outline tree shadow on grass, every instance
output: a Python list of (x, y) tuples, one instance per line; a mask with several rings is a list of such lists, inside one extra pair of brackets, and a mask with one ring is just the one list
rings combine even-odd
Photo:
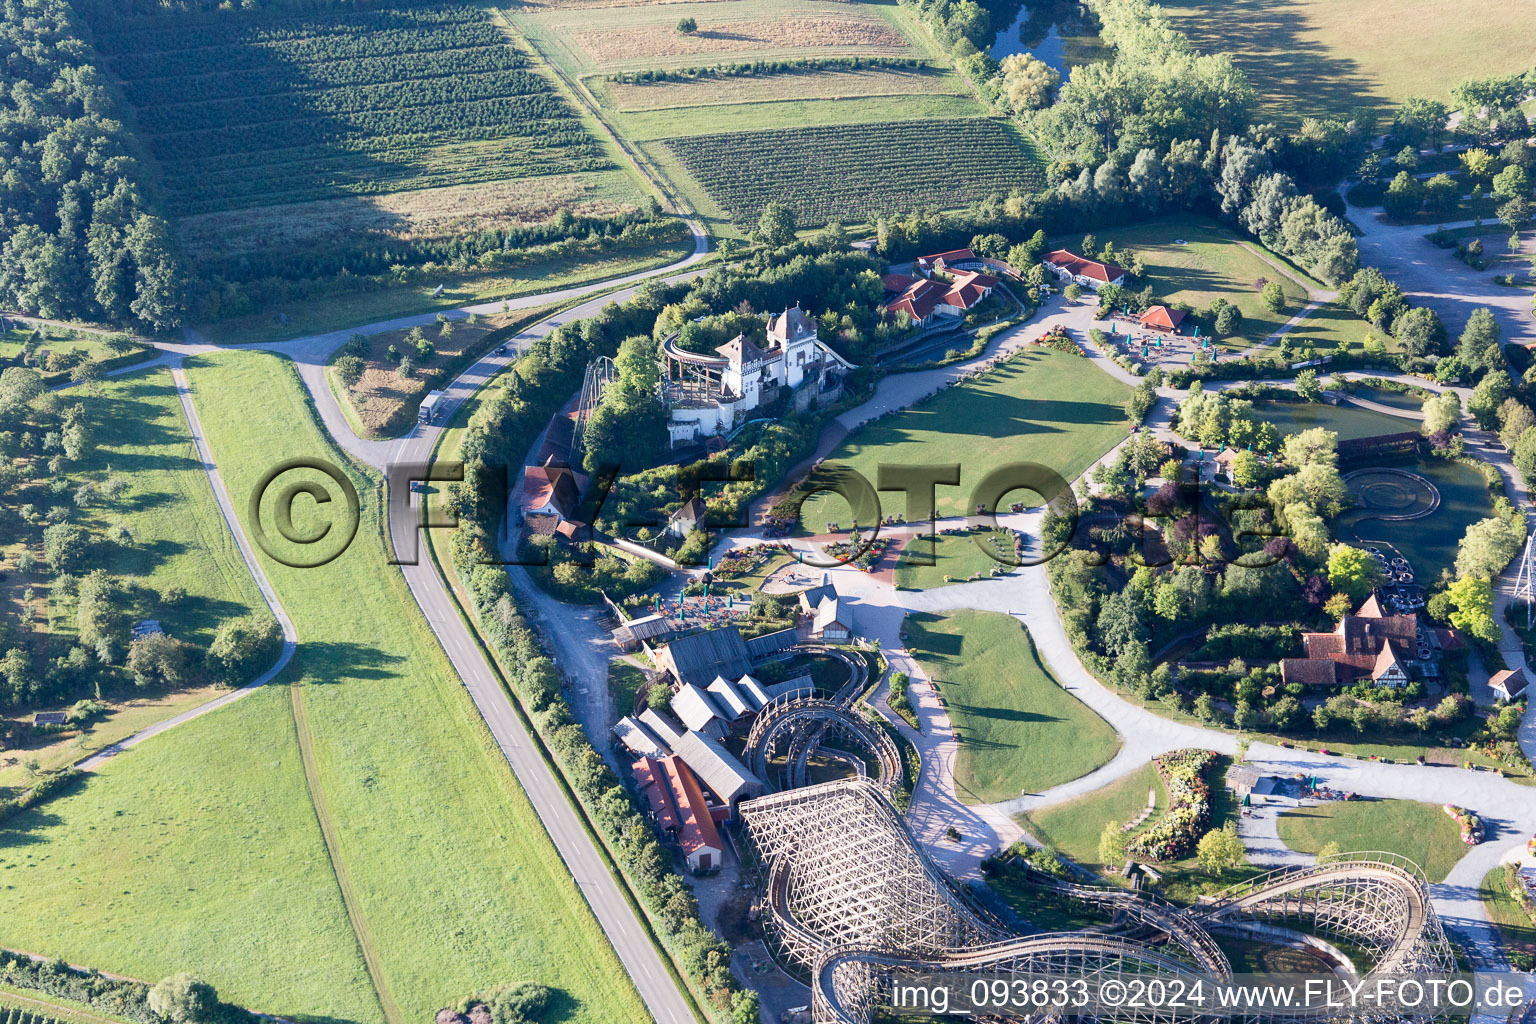
[(1164, 4), (1175, 17), (1175, 27), (1187, 33), (1198, 48), (1205, 52), (1230, 52), (1261, 94), (1260, 105), (1284, 104), (1289, 114), (1296, 117), (1345, 113), (1357, 107), (1383, 108), (1387, 99), (1375, 91), (1378, 83), (1366, 76), (1357, 62), (1303, 36), (1311, 26), (1303, 4), (1287, 0), (1169, 0)]
[(394, 667), (406, 661), (402, 656), (388, 654), (375, 647), (364, 644), (341, 641), (305, 641), (300, 642), (296, 652), (294, 662), (305, 681), (316, 684), (329, 684), (353, 681), (376, 681), (394, 678), (399, 674)]

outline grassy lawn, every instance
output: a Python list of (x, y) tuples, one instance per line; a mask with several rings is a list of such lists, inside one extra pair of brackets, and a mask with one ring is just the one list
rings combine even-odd
[(1172, 0), (1164, 5), (1176, 24), (1204, 52), (1229, 51), (1260, 93), (1264, 116), (1292, 125), (1305, 116), (1348, 115), (1355, 107), (1366, 106), (1382, 111), (1413, 95), (1448, 100), (1449, 89), (1462, 79), (1525, 71), (1531, 64), (1529, 47), (1503, 45), (1509, 40), (1536, 37), (1536, 11), (1528, 6), (1501, 4), (1491, 0), (1377, 0), (1347, 5), (1315, 0)]
[(1019, 824), (1034, 837), (1084, 867), (1099, 864), (1098, 841), (1107, 821), (1117, 821), (1123, 824), (1138, 817), (1147, 805), (1149, 792), (1156, 795), (1157, 810), (1150, 822), (1168, 806), (1167, 793), (1154, 765), (1149, 762), (1140, 769), (1100, 789), (1068, 801), (1018, 816)]
[[(193, 447), (169, 370), (155, 369), (101, 381), (98, 393), (65, 396), (84, 403), (93, 444), (71, 473), (73, 481), (98, 483), (120, 476), (127, 484), (115, 498), (99, 497), (78, 510), (77, 520), (99, 535), (116, 526), (125, 528), (132, 542), (96, 544), (90, 568), (102, 568), (127, 583), (125, 613), (131, 621), (155, 618), (170, 635), (199, 647), (190, 660), (196, 667), (221, 622), (265, 607), (219, 509)], [(107, 717), (96, 722), (84, 736), (70, 734), (0, 755), (0, 791), (28, 784), (23, 765), (33, 757), (46, 769), (60, 766), (212, 697), (217, 691), (198, 685), (183, 691), (116, 694)], [(49, 594), (51, 579), (40, 568), (24, 574), (14, 569), (21, 543), (5, 548), (7, 577), (0, 584), (0, 607), (13, 614), (24, 614), (33, 634), (74, 634), (75, 598)], [(161, 597), (173, 583), (184, 589), (185, 595), (168, 603)], [(28, 587), (34, 590), (34, 602), (23, 610), (20, 599)]]
[[(1029, 349), (969, 384), (953, 387), (898, 414), (863, 427), (831, 453), (827, 461), (845, 462), (875, 482), (879, 464), (962, 463), (961, 486), (937, 488), (938, 511), (942, 515), (966, 514), (970, 490), (995, 468), (1021, 460), (1044, 464), (1070, 482), (1128, 434), (1123, 408), (1130, 389), (1081, 358), (1046, 349)], [(826, 516), (808, 500), (805, 522), (851, 521), (842, 498), (825, 500)]]
[(1480, 893), (1491, 920), (1495, 923), (1504, 939), (1510, 946), (1528, 954), (1536, 953), (1536, 925), (1511, 892), (1510, 883), (1506, 875), (1505, 866), (1501, 864), (1485, 875), (1480, 887)]
[[(1226, 228), (1206, 218), (1183, 217), (1154, 220), (1125, 227), (1093, 232), (1100, 246), (1110, 241), (1121, 254), (1130, 251), (1142, 255), (1146, 271), (1137, 288), (1150, 284), (1159, 301), (1184, 302), (1198, 311), (1207, 310), (1214, 299), (1223, 297), (1242, 311), (1242, 331), (1222, 343), (1229, 348), (1244, 348), (1264, 340), (1307, 303), (1307, 290), (1244, 245)], [(1280, 284), (1285, 294), (1285, 306), (1276, 314), (1262, 305), (1258, 282), (1260, 278)], [(1082, 235), (1055, 239), (1052, 244), (1079, 250)]]
[[(693, 253), (692, 235), (688, 235), (669, 245), (618, 252), (600, 259), (558, 259), (511, 274), (503, 272), (446, 273), (441, 280), (383, 290), (331, 296), (246, 317), (229, 319), (198, 328), (200, 334), (215, 344), (232, 345), (281, 340), (436, 310), (445, 310), (501, 298), (513, 298), (581, 285), (668, 265)], [(275, 316), (280, 312), (288, 317), (287, 323), (276, 323)], [(443, 287), (441, 294), (433, 295), (439, 284)]]
[(592, 76), (585, 82), (606, 108), (626, 113), (666, 109), (776, 102), (790, 100), (939, 95), (970, 96), (969, 86), (958, 76), (939, 66), (926, 65), (914, 68), (863, 68), (855, 70), (796, 70), (779, 74), (743, 76), (705, 76), (679, 81), (619, 83)]
[(990, 803), (1045, 789), (1087, 774), (1112, 758), (1121, 743), (1113, 728), (1060, 686), (1040, 662), (1026, 630), (1008, 615), (963, 610), (949, 615), (910, 614), (905, 621), (909, 648), (940, 689), (960, 743), (955, 784), (966, 803)]
[(608, 664), (608, 684), (618, 715), (627, 715), (632, 713), (640, 690), (645, 681), (645, 673), (640, 667), (626, 660), (616, 659)]
[(274, 684), (112, 760), (73, 791), (32, 812), (12, 817), (0, 831), (0, 943), (147, 980), (188, 969), (215, 984), (223, 998), (269, 1013), (371, 1023), (384, 1020), (353, 937), (307, 792), (285, 685)]
[[(985, 579), (995, 566), (1011, 567), (994, 559), (988, 552), (992, 547), (991, 536), (1002, 537), (1005, 551), (1011, 549), (1013, 535), (1011, 531), (964, 530), (939, 535), (931, 545), (925, 538), (908, 539), (895, 566), (895, 585), (902, 589), (923, 590), (967, 581), (976, 573)], [(917, 564), (916, 557), (927, 558), (931, 548), (934, 564)]]
[(1279, 837), (1287, 846), (1302, 853), (1315, 854), (1329, 842), (1336, 842), (1342, 852), (1390, 852), (1405, 856), (1420, 866), (1431, 882), (1439, 882), (1469, 849), (1461, 840), (1454, 820), (1438, 805), (1405, 800), (1358, 800), (1329, 802), (1281, 813), (1278, 822)]
[[(36, 759), (41, 771), (50, 771), (67, 765), (156, 723), (202, 704), (224, 692), (219, 686), (205, 686), (167, 692), (136, 695), (117, 700), (105, 700), (109, 710), (83, 730), (37, 738), (32, 745), (13, 746), (0, 755), (0, 798), (13, 795), (33, 784), (25, 764)], [(22, 721), (30, 721), (31, 714), (18, 717)]]
[[(11, 845), (1, 877), (0, 920), (23, 923), (27, 935), (0, 924), (0, 941), (148, 978), (187, 968), (204, 974), (229, 998), (288, 1016), (376, 1022), (383, 1017), (369, 985), (304, 784), (292, 713), (302, 708), (314, 759), (313, 783), (324, 802), (354, 909), (402, 1020), (420, 1020), (473, 989), (530, 979), (555, 986), (561, 1019), (584, 1022), (639, 1021), (645, 1011), (510, 770), (382, 548), (380, 510), (373, 479), (353, 473), (364, 502), (364, 520), (349, 550), (321, 569), (297, 570), (263, 560), (303, 639), (294, 672), (301, 699), (276, 686), (114, 761), (96, 782), (21, 822), (37, 835), (59, 828), (60, 844)], [(292, 366), (275, 356), (226, 353), (195, 360), (189, 370), (210, 444), (237, 504), (274, 460), (303, 453), (346, 463), (322, 437)], [(114, 856), (108, 850), (135, 851), (160, 834), (194, 836), (170, 855)], [(106, 905), (121, 923), (114, 932), (91, 926)], [(177, 760), (177, 769), (143, 776), (157, 758)], [(148, 833), (141, 839), (109, 835), (136, 823)], [(226, 749), (228, 764), (208, 767)]]
[[(324, 793), (360, 910), (377, 943), (377, 955), (395, 999), (408, 1019), (426, 1016), (458, 994), (507, 980), (538, 980), (560, 989), (569, 1019), (580, 1021), (638, 1020), (645, 1016), (642, 1005), (485, 726), (382, 548), (378, 507), (371, 479), (353, 477), (365, 499), (365, 519), (348, 551), (320, 570), (297, 570), (267, 562), (266, 568), (305, 640), (300, 652), (305, 705)], [(190, 372), (211, 446), (234, 494), (248, 493), (261, 472), (283, 455), (334, 453), (314, 424), (312, 410), (291, 366), (274, 357), (234, 353), (198, 360)]]

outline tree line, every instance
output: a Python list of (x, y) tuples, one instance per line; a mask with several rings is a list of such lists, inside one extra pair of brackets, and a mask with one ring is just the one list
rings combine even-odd
[(4, 0), (0, 22), (0, 52), (5, 54), (7, 89), (0, 91), (0, 259), (0, 306), (48, 317), (138, 324), (158, 331), (180, 324), (184, 308), (182, 263), (168, 224), (157, 214), (137, 145), (122, 125), (110, 84), (97, 66), (85, 29), (67, 0)]

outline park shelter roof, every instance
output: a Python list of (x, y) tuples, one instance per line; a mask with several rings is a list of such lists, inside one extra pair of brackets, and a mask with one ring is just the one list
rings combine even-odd
[(665, 744), (670, 748), (675, 749), (683, 731), (676, 722), (670, 719), (661, 712), (653, 708), (646, 708), (638, 717), (639, 722), (644, 725)]
[(1139, 321), (1142, 326), (1151, 329), (1171, 331), (1176, 331), (1187, 315), (1184, 311), (1161, 305), (1155, 305), (1150, 307), (1140, 316)]
[(918, 268), (925, 271), (934, 269), (942, 264), (952, 264), (969, 261), (976, 261), (979, 257), (971, 248), (968, 247), (920, 257), (915, 261)]
[(672, 697), (671, 708), (689, 730), (699, 730), (709, 728), (712, 721), (729, 721), (729, 717), (723, 714), (715, 702), (702, 688), (690, 683), (684, 683)]
[[(759, 661), (792, 647), (799, 642), (799, 637), (793, 627), (761, 635), (745, 642), (746, 652), (752, 661)], [(742, 674), (746, 674), (745, 668)]]
[(718, 675), (708, 688), (708, 692), (714, 697), (717, 704), (730, 720), (734, 720), (753, 712), (755, 708), (736, 687), (733, 683)]

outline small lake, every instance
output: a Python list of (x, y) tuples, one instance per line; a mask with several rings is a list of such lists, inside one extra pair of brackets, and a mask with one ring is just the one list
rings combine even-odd
[(1030, 53), (1059, 72), (1065, 82), (1073, 67), (1109, 57), (1109, 50), (1102, 42), (1090, 17), (1075, 3), (1046, 2), (1025, 4), (1012, 23), (1000, 31), (989, 51), (990, 56), (999, 60), (1011, 54)]

